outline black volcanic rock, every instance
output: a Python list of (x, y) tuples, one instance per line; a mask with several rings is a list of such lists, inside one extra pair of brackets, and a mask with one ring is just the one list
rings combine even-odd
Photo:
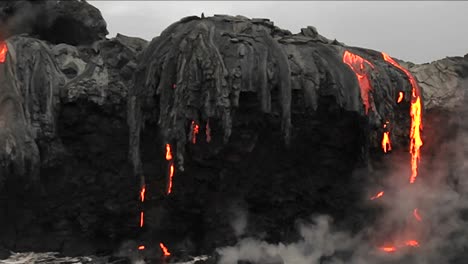
[[(384, 61), (380, 52), (348, 46), (321, 36), (314, 27), (306, 27), (298, 35), (279, 28), (267, 19), (249, 19), (239, 16), (187, 17), (172, 25), (148, 45), (146, 41), (121, 35), (109, 40), (102, 38), (106, 34), (105, 23), (98, 10), (83, 1), (2, 1), (2, 19), (9, 49), (6, 62), (0, 65), (0, 191), (0, 243), (13, 250), (63, 251), (69, 254), (108, 253), (124, 240), (144, 241), (149, 253), (159, 258), (158, 242), (163, 241), (173, 253), (175, 259), (198, 253), (211, 253), (213, 248), (234, 244), (240, 237), (253, 236), (270, 242), (293, 241), (297, 238), (294, 225), (314, 214), (326, 213), (337, 219), (337, 225), (355, 231), (369, 222), (369, 209), (358, 205), (366, 198), (362, 188), (376, 182), (375, 169), (385, 158), (380, 148), (384, 122), (390, 121), (394, 153), (406, 152), (408, 143), (410, 83), (404, 73)], [(424, 90), (423, 95), (431, 111), (463, 105), (459, 98), (464, 92), (467, 73), (466, 58), (452, 58), (426, 65), (408, 65)], [(370, 93), (370, 112), (366, 114), (356, 74), (343, 61), (344, 51), (352, 52), (371, 62), (374, 67), (366, 66), (373, 89)], [(172, 194), (166, 196), (168, 168), (164, 153), (167, 143), (172, 145), (177, 162)], [(138, 203), (138, 191), (142, 183), (148, 187), (144, 207)], [(434, 124), (447, 125), (446, 111), (434, 116)], [(200, 126), (195, 145), (191, 143), (193, 134), (192, 120)], [(138, 228), (138, 213), (145, 209), (145, 228)], [(400, 91), (406, 95), (403, 103), (397, 105), (396, 98)], [(445, 85), (447, 93), (437, 90), (440, 85)]]
[[(381, 144), (384, 122), (389, 121), (394, 151), (407, 151), (411, 86), (405, 74), (384, 60), (380, 52), (347, 46), (320, 36), (312, 27), (297, 34), (286, 34), (267, 19), (248, 19), (243, 17), (215, 16), (206, 18), (188, 17), (173, 24), (151, 42), (143, 53), (135, 74), (135, 86), (129, 95), (130, 152), (136, 176), (143, 177), (156, 193), (150, 195), (153, 210), (147, 211), (147, 217), (152, 220), (147, 224), (148, 238), (167, 242), (170, 249), (186, 240), (196, 246), (189, 249), (207, 252), (219, 246), (234, 243), (239, 235), (258, 237), (274, 242), (295, 240), (295, 222), (321, 213), (333, 216), (339, 226), (356, 230), (366, 224), (369, 212), (358, 206), (364, 198), (364, 187), (375, 180), (371, 173), (373, 164), (384, 159)], [(346, 50), (360, 56), (374, 65), (367, 70), (373, 88), (370, 94), (370, 112), (366, 114), (356, 74), (343, 61), (343, 55)], [(177, 163), (172, 193), (164, 198), (165, 189), (168, 184), (168, 164), (164, 159), (164, 144), (172, 144)], [(236, 229), (239, 214), (245, 216), (250, 224), (244, 228)], [(199, 125), (199, 130), (193, 145), (193, 122)], [(396, 104), (399, 91), (406, 95), (402, 104)]]
[(50, 1), (39, 0), (37, 1), (21, 0), (19, 1), (2, 1), (0, 4), (0, 38), (5, 39), (13, 35), (24, 33), (28, 33), (41, 39), (46, 40), (55, 44), (64, 43), (72, 45), (83, 45), (90, 44), (97, 40), (103, 40), (108, 33), (106, 23), (99, 10), (85, 1), (79, 0), (74, 0), (60, 1), (56, 0)]

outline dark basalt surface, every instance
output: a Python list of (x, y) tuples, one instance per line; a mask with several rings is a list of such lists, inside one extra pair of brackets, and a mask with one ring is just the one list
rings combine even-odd
[[(393, 153), (406, 155), (408, 142), (410, 85), (404, 73), (384, 61), (380, 52), (348, 46), (319, 35), (313, 27), (304, 28), (299, 35), (277, 28), (268, 19), (248, 19), (240, 16), (188, 17), (173, 24), (147, 45), (145, 41), (120, 35), (113, 39), (101, 40), (101, 34), (107, 32), (101, 16), (93, 7), (81, 1), (15, 4), (10, 14), (24, 10), (21, 5), (35, 5), (55, 10), (55, 22), (37, 31), (11, 28), (6, 36), (29, 32), (30, 36), (12, 36), (7, 39), (9, 52), (5, 63), (0, 65), (0, 195), (0, 246), (16, 251), (37, 250), (63, 252), (70, 255), (109, 252), (118, 248), (121, 242), (132, 240), (146, 245), (148, 254), (159, 255), (158, 243), (163, 240), (176, 257), (192, 254), (211, 253), (216, 247), (234, 244), (239, 237), (251, 236), (274, 242), (294, 241), (297, 237), (296, 224), (315, 214), (331, 214), (339, 228), (356, 231), (373, 221), (376, 209), (362, 205), (369, 195), (363, 190), (379, 181), (374, 174), (388, 157), (383, 155), (380, 145), (384, 122), (390, 121)], [(437, 83), (427, 88), (424, 73), (441, 67), (430, 65), (408, 65), (423, 89), (423, 99), (433, 98), (430, 110), (438, 124), (446, 124), (444, 118), (455, 99), (437, 93)], [(372, 83), (371, 111), (366, 115), (355, 73), (341, 59), (346, 49), (373, 63), (374, 69), (367, 69)], [(449, 76), (458, 84), (449, 87), (455, 94), (464, 92), (466, 81), (466, 58), (455, 58), (439, 62), (455, 70), (440, 71), (440, 84)], [(166, 143), (172, 144), (177, 162), (172, 194), (166, 195), (168, 164), (164, 157)], [(143, 208), (137, 200), (142, 178), (147, 186), (147, 197)], [(196, 144), (192, 144), (190, 124), (194, 121), (201, 125)], [(71, 18), (70, 32), (62, 32), (60, 16)], [(145, 210), (145, 228), (137, 228), (140, 209)], [(74, 16), (65, 15), (74, 5), (85, 6)], [(405, 92), (405, 100), (399, 105), (396, 100), (400, 91)], [(206, 140), (208, 123), (212, 141)], [(73, 19), (90, 17), (79, 23)]]
[[(248, 19), (241, 17), (216, 16), (207, 18), (187, 17), (172, 25), (150, 43), (142, 55), (135, 77), (135, 87), (130, 93), (129, 101), (130, 149), (136, 175), (144, 177), (151, 190), (148, 194), (152, 203), (146, 204), (148, 221), (145, 231), (153, 244), (157, 241), (166, 241), (170, 248), (208, 252), (219, 246), (234, 243), (238, 236), (254, 236), (273, 242), (295, 240), (296, 221), (307, 220), (312, 214), (328, 214), (335, 218), (339, 227), (351, 230), (357, 230), (372, 221), (370, 209), (359, 206), (367, 196), (363, 189), (375, 180), (372, 167), (384, 158), (380, 145), (384, 121), (390, 121), (394, 152), (404, 152), (408, 143), (410, 86), (405, 74), (383, 60), (381, 53), (370, 50), (345, 46), (337, 41), (328, 41), (310, 27), (295, 35), (276, 27), (267, 19)], [(373, 88), (369, 115), (365, 113), (356, 74), (342, 60), (345, 49), (359, 55), (374, 64), (374, 70), (368, 69)], [(163, 195), (167, 184), (167, 164), (164, 158), (164, 146), (167, 142), (174, 146), (177, 164), (172, 193), (168, 196)], [(246, 214), (249, 225), (237, 235), (234, 227), (239, 214)], [(201, 124), (196, 144), (191, 143), (191, 121)], [(397, 104), (398, 91), (403, 91), (406, 95), (403, 103)], [(212, 141), (207, 143), (205, 126), (209, 123)]]

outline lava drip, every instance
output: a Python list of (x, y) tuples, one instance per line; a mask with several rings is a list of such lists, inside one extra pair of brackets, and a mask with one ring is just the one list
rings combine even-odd
[(166, 144), (166, 156), (165, 154), (166, 159), (168, 162), (169, 172), (167, 188), (166, 194), (168, 195), (172, 193), (173, 179), (175, 172), (174, 162), (172, 152), (172, 148), (170, 144)]
[(163, 256), (166, 257), (170, 256), (171, 254), (167, 248), (163, 243), (160, 243), (159, 245), (163, 253)]
[(4, 63), (6, 61), (6, 57), (8, 52), (8, 47), (6, 43), (7, 42), (1, 42), (0, 45), (0, 63)]
[(370, 198), (370, 200), (374, 200), (380, 198), (384, 195), (384, 191), (380, 191), (380, 192)]
[(400, 91), (399, 94), (397, 101), (398, 104), (402, 102), (404, 98), (404, 93)]
[(199, 132), (199, 125), (194, 121), (192, 121), (191, 126), (191, 138), (192, 144), (196, 144), (197, 136)]
[(383, 132), (383, 136), (381, 144), (383, 149), (384, 153), (386, 153), (391, 150), (392, 150), (390, 136), (390, 132), (388, 127), (389, 121), (387, 121), (384, 125), (384, 127), (383, 128), (387, 130)]
[(370, 62), (359, 56), (348, 51), (345, 51), (343, 55), (343, 62), (349, 66), (355, 73), (359, 83), (360, 89), (361, 98), (365, 106), (365, 112), (367, 115), (371, 106), (370, 93), (372, 90), (371, 82), (368, 74), (366, 65), (374, 69), (374, 65)]
[(418, 174), (418, 165), (420, 161), (420, 149), (423, 144), (421, 136), (422, 126), (422, 107), (420, 95), (420, 90), (418, 85), (415, 79), (411, 73), (406, 69), (400, 65), (388, 55), (382, 52), (383, 59), (397, 68), (404, 72), (410, 82), (412, 89), (412, 93), (410, 113), (411, 118), (410, 141), (411, 165), (412, 172), (410, 179), (410, 183), (414, 183)]

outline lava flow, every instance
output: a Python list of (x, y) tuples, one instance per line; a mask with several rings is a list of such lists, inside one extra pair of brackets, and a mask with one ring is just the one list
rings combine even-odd
[(404, 93), (403, 92), (399, 92), (399, 96), (397, 100), (397, 103), (401, 103), (403, 101), (404, 97)]
[(370, 198), (370, 200), (374, 200), (379, 198), (383, 196), (385, 194), (383, 193), (385, 192), (381, 191), (380, 192)]
[(422, 218), (419, 213), (418, 208), (417, 208), (413, 210), (413, 214), (416, 220), (420, 222), (422, 221)]
[(173, 160), (172, 149), (170, 144), (166, 144), (166, 156), (165, 154), (166, 159), (169, 163), (169, 175), (168, 179), (167, 192), (166, 190), (167, 195), (171, 194), (172, 190), (172, 184), (173, 178), (175, 171), (174, 164)]
[(196, 144), (197, 134), (198, 136), (199, 130), (199, 125), (193, 121), (192, 120), (191, 127), (192, 132), (191, 135), (192, 143), (195, 144)]
[(163, 243), (161, 243), (159, 244), (165, 258), (166, 257), (167, 257), (171, 255), (171, 254), (167, 248)]
[(1, 42), (0, 45), (0, 63), (4, 63), (6, 60), (6, 56), (8, 52), (8, 47), (6, 43), (7, 42)]
[(384, 132), (382, 142), (382, 148), (384, 152), (385, 153), (386, 153), (392, 149), (391, 144), (390, 138), (389, 136), (390, 132)]
[(359, 56), (348, 51), (345, 51), (343, 55), (343, 62), (349, 66), (355, 73), (359, 83), (361, 95), (361, 98), (365, 106), (366, 115), (371, 107), (369, 98), (369, 94), (372, 90), (371, 82), (366, 69), (365, 65), (367, 65), (373, 69), (374, 65), (370, 62)]
[(422, 107), (421, 103), (419, 87), (415, 79), (409, 71), (401, 66), (387, 54), (382, 52), (383, 59), (397, 68), (404, 72), (409, 80), (412, 87), (412, 93), (410, 113), (411, 119), (410, 142), (411, 164), (412, 171), (410, 179), (410, 183), (414, 183), (418, 174), (418, 166), (420, 159), (420, 149), (423, 144), (421, 137), (422, 125)]

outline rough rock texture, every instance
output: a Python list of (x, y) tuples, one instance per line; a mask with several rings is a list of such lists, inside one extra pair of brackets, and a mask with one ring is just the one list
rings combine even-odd
[[(146, 245), (147, 251), (159, 255), (158, 242), (164, 242), (176, 256), (206, 252), (211, 253), (214, 248), (235, 243), (239, 237), (252, 236), (270, 241), (293, 241), (298, 237), (294, 225), (314, 214), (326, 213), (337, 219), (337, 226), (355, 231), (372, 219), (372, 210), (359, 206), (368, 196), (362, 189), (378, 180), (372, 173), (384, 158), (380, 145), (386, 122), (391, 135), (394, 154), (407, 152), (411, 87), (404, 73), (384, 61), (380, 52), (347, 46), (319, 35), (315, 28), (309, 27), (296, 34), (277, 28), (267, 19), (221, 16), (207, 18), (187, 17), (172, 25), (147, 46), (145, 41), (120, 35), (110, 40), (100, 40), (107, 31), (99, 12), (83, 1), (24, 1), (4, 4), (2, 19), (7, 25), (4, 37), (27, 32), (32, 36), (13, 36), (7, 40), (9, 51), (5, 63), (0, 64), (0, 219), (0, 245), (12, 250), (56, 250), (71, 254), (95, 253), (114, 249), (122, 240), (133, 239)], [(438, 113), (425, 129), (447, 124), (446, 111), (464, 103), (457, 98), (466, 90), (466, 58), (451, 58), (430, 64), (408, 66), (420, 83), (428, 110)], [(370, 62), (357, 72), (367, 74), (373, 89), (363, 95), (355, 73), (342, 59), (346, 50)], [(168, 163), (165, 158), (165, 144), (172, 144), (176, 163), (172, 194), (167, 195)], [(53, 12), (45, 26), (28, 27), (45, 9)], [(28, 5), (38, 7), (31, 17), (16, 24), (14, 14), (28, 11)], [(138, 190), (144, 182), (148, 188), (144, 208), (138, 202)], [(145, 210), (145, 227), (138, 232), (138, 211)], [(402, 104), (396, 103), (399, 91), (405, 94)], [(200, 126), (195, 135), (193, 122)], [(76, 9), (81, 11), (71, 15), (66, 13)], [(74, 30), (63, 31), (62, 25)]]
[(72, 45), (83, 45), (90, 44), (97, 40), (103, 40), (108, 33), (106, 23), (98, 9), (83, 0), (69, 0), (65, 1), (53, 0), (21, 0), (17, 1), (0, 1), (0, 39), (5, 39), (13, 35), (24, 33), (28, 33), (35, 36), (40, 39), (49, 41), (56, 44), (65, 43)]
[(126, 124), (126, 100), (128, 89), (132, 86), (131, 76), (136, 66), (136, 54), (146, 46), (145, 41), (119, 35), (113, 39), (97, 42), (92, 46), (77, 47), (64, 44), (53, 45), (31, 37), (17, 36), (8, 39), (8, 55), (4, 64), (0, 64), (0, 81), (2, 88), (0, 95), (1, 120), (0, 151), (1, 160), (0, 179), (2, 190), (0, 200), (1, 219), (0, 244), (12, 250), (59, 250), (76, 254), (82, 252), (95, 252), (116, 246), (122, 236), (128, 237), (136, 227), (135, 208), (137, 185), (127, 161), (128, 131)]
[(423, 97), (425, 104), (425, 108), (428, 110), (434, 109), (445, 110), (457, 110), (465, 104), (466, 96), (466, 92), (468, 85), (468, 56), (463, 57), (450, 57), (429, 63), (419, 65), (409, 64), (409, 69), (417, 79), (419, 84), (423, 91)]
[[(286, 241), (295, 239), (295, 222), (309, 218), (311, 214), (326, 213), (339, 220), (337, 224), (355, 230), (364, 224), (369, 212), (357, 206), (365, 198), (363, 187), (374, 180), (371, 164), (383, 158), (381, 144), (384, 122), (389, 122), (395, 151), (405, 152), (408, 144), (409, 110), (411, 87), (405, 74), (384, 61), (381, 52), (345, 46), (337, 41), (328, 41), (310, 27), (295, 35), (276, 27), (267, 19), (247, 19), (243, 17), (216, 16), (208, 18), (187, 17), (172, 25), (151, 42), (143, 54), (135, 75), (135, 86), (129, 97), (130, 152), (136, 175), (143, 177), (153, 192), (148, 194), (153, 203), (146, 207), (148, 239), (167, 242), (170, 248), (205, 252), (224, 244), (232, 243), (238, 236), (247, 235), (260, 237), (269, 241)], [(370, 113), (366, 113), (356, 74), (342, 61), (345, 50), (360, 56), (372, 64), (356, 70), (368, 75), (373, 88), (368, 96)], [(172, 144), (177, 163), (171, 195), (164, 197), (168, 180), (168, 164), (164, 158), (164, 144)], [(195, 144), (191, 144), (194, 134), (192, 122), (200, 125)], [(397, 104), (397, 98), (400, 91), (405, 94), (404, 102)]]

